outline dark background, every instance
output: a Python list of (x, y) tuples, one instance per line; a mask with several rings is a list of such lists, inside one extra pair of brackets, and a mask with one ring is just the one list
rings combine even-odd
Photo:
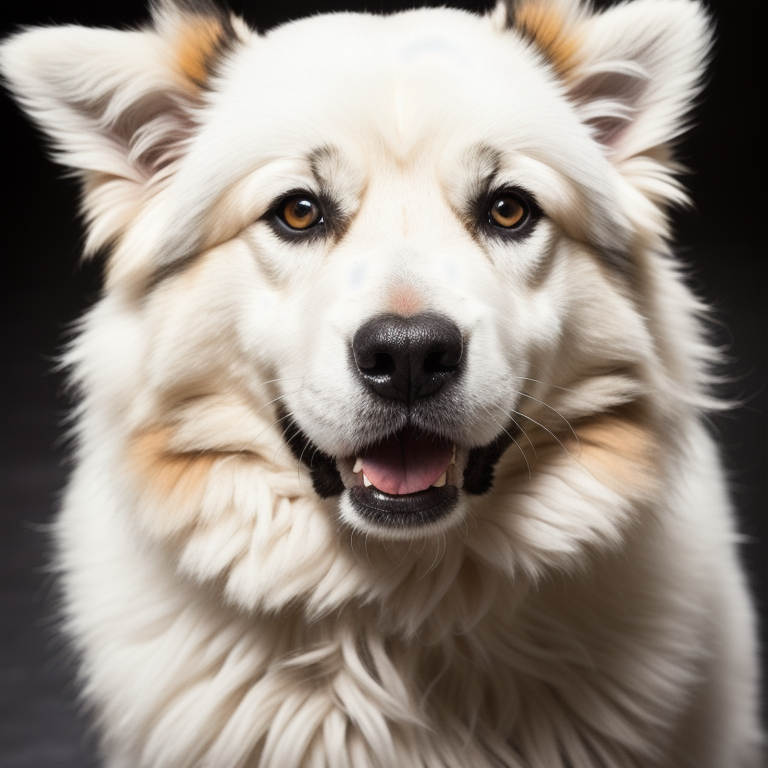
[[(98, 295), (99, 265), (77, 266), (82, 233), (77, 218), (77, 187), (61, 170), (46, 160), (40, 138), (4, 94), (0, 99), (2, 114), (2, 288), (2, 418), (0, 536), (0, 765), (6, 768), (85, 768), (92, 765), (92, 741), (78, 716), (71, 660), (55, 635), (55, 591), (46, 572), (47, 526), (66, 476), (66, 450), (61, 438), (67, 406), (61, 374), (54, 371), (54, 362), (69, 325)], [(763, 0), (720, 0), (710, 3), (719, 29), (709, 85), (696, 113), (697, 123), (681, 147), (681, 159), (694, 170), (686, 179), (696, 206), (675, 216), (679, 255), (691, 266), (691, 283), (716, 311), (712, 337), (728, 351), (726, 396), (739, 399), (743, 405), (711, 421), (724, 454), (744, 537), (743, 552), (765, 624), (767, 614), (768, 503), (766, 497), (766, 391), (768, 346), (766, 336), (766, 140), (766, 6)], [(20, 25), (58, 23), (117, 26), (135, 24), (148, 16), (142, 0), (0, 0), (0, 32), (3, 36)], [(230, 5), (260, 29), (311, 13), (328, 10), (393, 10), (411, 3), (292, 0), (288, 10), (237, 0)], [(486, 4), (449, 3), (475, 9)]]

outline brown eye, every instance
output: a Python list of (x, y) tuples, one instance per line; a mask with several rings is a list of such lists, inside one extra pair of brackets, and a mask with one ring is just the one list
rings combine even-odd
[(492, 203), (489, 212), (489, 219), (492, 225), (506, 229), (513, 229), (523, 224), (527, 220), (528, 209), (524, 202), (518, 197), (508, 193), (504, 193), (495, 198)]
[(284, 221), (286, 225), (292, 229), (302, 231), (310, 228), (317, 224), (322, 222), (322, 213), (319, 205), (315, 200), (308, 196), (304, 195), (298, 195), (288, 199), (282, 204), (278, 210), (278, 216)]

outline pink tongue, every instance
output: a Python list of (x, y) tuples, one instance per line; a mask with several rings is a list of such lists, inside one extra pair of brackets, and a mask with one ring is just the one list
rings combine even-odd
[(408, 430), (391, 436), (383, 441), (368, 448), (363, 459), (363, 472), (376, 488), (388, 494), (408, 494), (428, 489), (447, 470), (453, 455), (453, 446), (434, 435), (420, 433), (416, 436)]

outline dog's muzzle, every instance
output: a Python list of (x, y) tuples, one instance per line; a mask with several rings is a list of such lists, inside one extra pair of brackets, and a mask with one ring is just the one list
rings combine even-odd
[[(350, 364), (372, 399), (382, 407), (371, 434), (385, 436), (359, 448), (354, 456), (334, 458), (319, 451), (291, 417), (283, 418), (286, 439), (297, 458), (308, 460), (316, 492), (325, 497), (347, 492), (354, 511), (369, 523), (386, 528), (416, 528), (436, 522), (445, 517), (456, 507), (462, 489), (470, 493), (483, 493), (489, 489), (493, 478), (493, 467), (512, 438), (505, 432), (488, 446), (468, 449), (456, 444), (451, 437), (451, 426), (455, 421), (457, 384), (463, 372), (465, 340), (460, 328), (447, 317), (434, 313), (422, 313), (409, 317), (385, 313), (370, 319), (357, 330), (352, 339)], [(386, 429), (385, 419), (392, 424), (391, 431)]]

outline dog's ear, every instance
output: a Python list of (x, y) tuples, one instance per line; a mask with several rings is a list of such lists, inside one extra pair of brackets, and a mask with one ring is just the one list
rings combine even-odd
[(620, 164), (627, 159), (644, 155), (667, 161), (669, 144), (686, 128), (686, 115), (698, 91), (711, 40), (711, 24), (701, 5), (693, 0), (636, 0), (593, 13), (588, 5), (577, 0), (502, 0), (495, 12), (495, 22), (515, 31), (546, 58), (564, 84), (584, 121), (592, 127), (596, 139), (606, 147), (613, 162)]
[(146, 197), (173, 168), (194, 125), (193, 115), (218, 64), (245, 33), (244, 25), (205, 0), (194, 0), (194, 4), (162, 0), (153, 5), (151, 27), (136, 32), (68, 26), (28, 29), (13, 36), (0, 47), (0, 70), (21, 105), (53, 141), (55, 160), (75, 170), (83, 182), (83, 209), (89, 225), (86, 254), (118, 239)]

